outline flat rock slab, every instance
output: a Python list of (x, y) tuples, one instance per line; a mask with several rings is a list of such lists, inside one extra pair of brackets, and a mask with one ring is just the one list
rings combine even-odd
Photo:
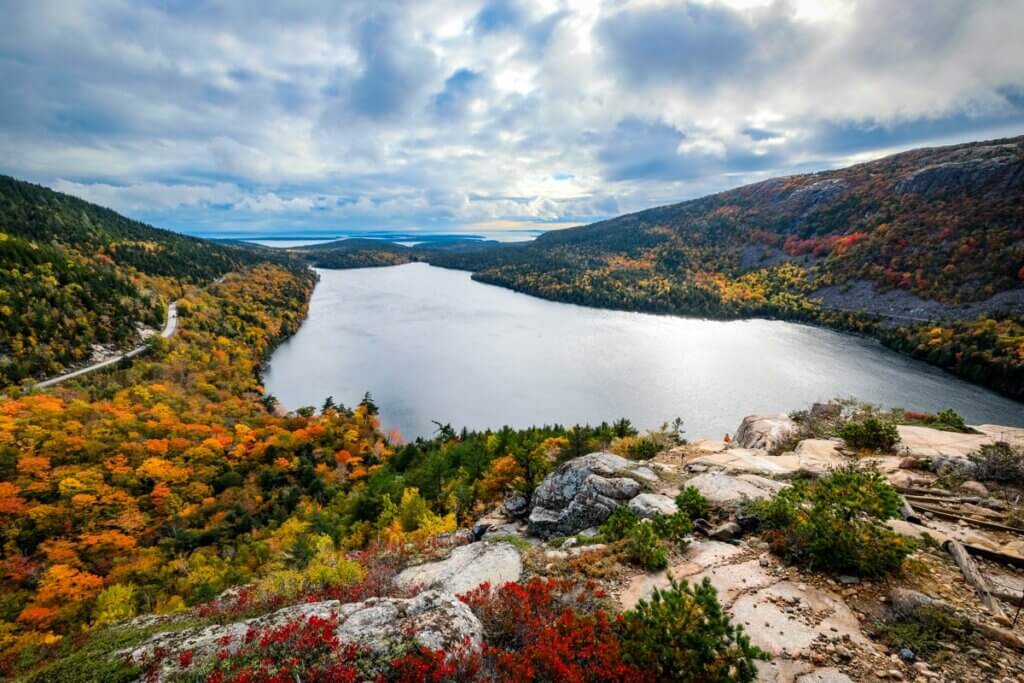
[(665, 495), (650, 493), (642, 493), (629, 500), (628, 505), (629, 510), (641, 518), (651, 518), (660, 515), (672, 515), (679, 511), (674, 499)]
[(780, 458), (768, 455), (766, 451), (758, 449), (735, 448), (725, 451), (700, 456), (688, 462), (687, 469), (692, 472), (698, 472), (710, 470), (721, 470), (733, 473), (746, 473), (769, 477), (782, 477), (791, 476), (794, 472), (790, 464), (781, 462)]
[(687, 481), (685, 485), (695, 487), (713, 506), (729, 509), (737, 507), (740, 503), (747, 499), (754, 500), (769, 498), (787, 485), (785, 483), (776, 481), (755, 475), (745, 474), (734, 475), (722, 472), (713, 472), (700, 474)]
[(768, 661), (758, 661), (755, 665), (757, 669), (757, 683), (795, 683), (798, 676), (813, 670), (813, 666), (807, 661), (778, 658)]
[(833, 667), (829, 667), (820, 669), (804, 674), (797, 678), (796, 683), (853, 683), (852, 679), (838, 669)]
[[(943, 431), (921, 426), (899, 425), (898, 429), (900, 440), (896, 447), (900, 454), (924, 458), (965, 458), (983, 445), (995, 443), (996, 438), (988, 434), (965, 434)], [(1009, 428), (1001, 428), (1013, 431)]]
[(696, 452), (705, 453), (714, 453), (723, 451), (727, 448), (729, 444), (722, 440), (702, 439), (688, 444), (690, 449)]
[(743, 552), (743, 548), (732, 544), (712, 540), (693, 542), (687, 548), (685, 561), (699, 565), (703, 568), (715, 566), (728, 562)]
[(994, 441), (1003, 441), (1019, 447), (1024, 446), (1024, 427), (1012, 427), (988, 424), (972, 426), (972, 428), (990, 438)]
[(765, 588), (779, 582), (779, 578), (774, 576), (761, 566), (758, 559), (753, 559), (746, 562), (735, 564), (728, 564), (706, 569), (691, 578), (691, 583), (697, 583), (707, 577), (718, 593), (720, 603), (727, 606), (741, 595), (758, 589)]
[(447, 559), (409, 567), (396, 576), (395, 582), (398, 587), (405, 589), (417, 587), (436, 590), (446, 594), (457, 595), (474, 589), (484, 582), (497, 586), (512, 581), (518, 581), (522, 574), (522, 561), (518, 551), (512, 544), (505, 542), (479, 542), (455, 548)]
[(769, 455), (765, 450), (736, 448), (721, 452), (698, 456), (690, 461), (686, 467), (691, 471), (701, 471), (717, 469), (733, 473), (744, 473), (773, 478), (788, 478), (804, 472), (818, 477), (826, 474), (831, 470), (846, 464), (848, 460), (839, 449), (839, 444), (832, 440), (802, 440), (795, 451), (776, 456)]
[(834, 641), (848, 635), (855, 645), (869, 645), (868, 641), (861, 631), (857, 618), (839, 597), (829, 592), (813, 587), (801, 587), (789, 581), (782, 581), (754, 593), (740, 596), (729, 610), (734, 622), (743, 625), (753, 644), (776, 657), (794, 657), (806, 651), (820, 634)]
[(949, 539), (948, 535), (939, 530), (899, 519), (889, 519), (885, 523), (890, 529), (903, 536), (917, 540), (923, 540), (926, 535), (931, 536), (938, 544), (942, 545)]
[(669, 576), (677, 580), (684, 579), (693, 582), (696, 575), (712, 567), (727, 562), (743, 551), (740, 547), (715, 541), (702, 541), (689, 546), (684, 560), (662, 571), (634, 576), (618, 598), (623, 609), (631, 609), (641, 600), (650, 596), (655, 588), (664, 589), (670, 586)]
[(800, 441), (792, 453), (786, 453), (779, 457), (780, 462), (791, 468), (796, 472), (802, 472), (817, 476), (822, 476), (835, 469), (849, 463), (849, 458), (842, 452), (843, 442), (837, 439), (809, 439)]

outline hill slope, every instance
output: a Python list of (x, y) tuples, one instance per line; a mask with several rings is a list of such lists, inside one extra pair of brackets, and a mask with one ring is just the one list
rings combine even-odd
[(267, 258), (242, 247), (222, 246), (142, 224), (85, 201), (7, 177), (0, 178), (0, 296), (0, 386), (56, 373), (68, 366), (90, 359), (96, 343), (124, 349), (139, 343), (138, 325), (160, 326), (163, 319), (163, 304), (176, 293), (166, 290), (168, 285), (209, 281), (238, 268)]
[(418, 252), (417, 257), (438, 265), (474, 270), (476, 279), (551, 299), (605, 307), (725, 318), (763, 316), (811, 321), (874, 334), (892, 346), (1019, 398), (1024, 397), (1024, 172), (1024, 137), (912, 151), (844, 169), (773, 179), (683, 203), (651, 209), (578, 228), (547, 233), (528, 245), (458, 253)]

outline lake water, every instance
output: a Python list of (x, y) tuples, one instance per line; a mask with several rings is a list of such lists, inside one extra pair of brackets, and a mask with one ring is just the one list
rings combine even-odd
[(289, 408), (321, 404), (326, 396), (352, 406), (369, 390), (380, 407), (384, 427), (397, 427), (406, 438), (431, 435), (435, 420), (461, 428), (591, 423), (627, 416), (639, 427), (652, 428), (677, 416), (684, 418), (689, 438), (733, 433), (744, 414), (789, 412), (839, 395), (926, 412), (951, 406), (970, 421), (1024, 426), (1024, 406), (889, 350), (872, 340), (804, 325), (769, 320), (717, 321), (602, 310), (550, 302), (470, 280), (470, 274), (417, 263), (393, 267), (350, 270), (320, 270), (308, 317), (297, 334), (275, 350), (264, 378), (267, 389)]

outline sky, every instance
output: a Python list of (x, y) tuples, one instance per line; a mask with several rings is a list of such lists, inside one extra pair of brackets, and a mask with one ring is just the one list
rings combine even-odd
[(357, 230), (442, 230), (553, 229), (683, 200), (774, 176), (837, 167), (913, 147), (1024, 134), (1024, 0), (738, 0), (728, 1), (526, 0), (451, 1), (255, 0), (0, 0), (0, 172), (43, 184), (154, 224), (196, 234), (310, 234)]

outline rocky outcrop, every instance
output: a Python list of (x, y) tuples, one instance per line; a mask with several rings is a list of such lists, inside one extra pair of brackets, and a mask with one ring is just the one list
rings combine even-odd
[(514, 493), (505, 498), (503, 505), (503, 510), (508, 516), (514, 519), (518, 519), (526, 516), (529, 511), (529, 502), (525, 496), (520, 493)]
[(726, 509), (735, 509), (745, 500), (754, 500), (768, 498), (786, 486), (785, 483), (750, 474), (732, 475), (720, 472), (706, 472), (687, 481), (687, 485), (696, 488), (708, 501), (713, 506)]
[(792, 419), (785, 415), (769, 416), (759, 416), (751, 415), (744, 418), (737, 430), (734, 440), (735, 447), (754, 449), (762, 449), (768, 451), (773, 451), (777, 449), (797, 432), (797, 425)]
[(518, 581), (521, 576), (523, 567), (519, 552), (512, 544), (505, 542), (494, 543), (480, 542), (455, 548), (447, 559), (437, 562), (431, 562), (407, 568), (396, 576), (395, 583), (399, 588), (410, 589), (417, 587), (433, 589), (448, 594), (457, 595), (474, 589), (484, 582), (497, 586), (512, 581)]
[(754, 474), (766, 477), (785, 477), (794, 474), (793, 468), (776, 457), (767, 455), (765, 451), (758, 449), (734, 448), (722, 452), (700, 456), (690, 461), (686, 467), (687, 471), (697, 473), (713, 470), (720, 470), (736, 474), (743, 473)]
[(529, 534), (543, 538), (559, 535), (568, 535), (602, 524), (616, 507), (627, 502), (642, 492), (643, 488), (656, 483), (659, 477), (648, 467), (608, 452), (597, 452), (568, 461), (547, 476), (534, 492), (532, 501), (533, 507), (529, 517)]
[(136, 664), (143, 665), (153, 660), (158, 652), (163, 654), (156, 681), (166, 680), (177, 671), (180, 653), (192, 652), (192, 667), (200, 666), (217, 656), (220, 650), (235, 651), (241, 647), (250, 628), (258, 632), (264, 632), (294, 621), (316, 617), (337, 619), (336, 635), (341, 642), (359, 644), (380, 655), (386, 655), (403, 642), (410, 640), (421, 646), (448, 651), (466, 641), (475, 646), (482, 642), (483, 632), (481, 623), (468, 607), (453, 596), (434, 591), (428, 591), (409, 599), (375, 598), (355, 603), (343, 604), (334, 600), (298, 605), (282, 609), (262, 617), (229, 624), (216, 624), (202, 628), (155, 635), (140, 645), (119, 654)]
[(644, 518), (651, 518), (660, 515), (670, 515), (674, 514), (679, 510), (673, 499), (665, 495), (649, 493), (643, 493), (636, 496), (629, 501), (628, 506), (631, 511), (639, 517)]
[(902, 455), (920, 459), (930, 460), (935, 464), (950, 461), (960, 461), (976, 451), (983, 445), (992, 444), (998, 441), (1006, 441), (1013, 445), (1024, 446), (1024, 430), (990, 425), (983, 425), (977, 429), (978, 434), (965, 434), (938, 430), (921, 426), (901, 425), (897, 427), (900, 439), (896, 449)]
[(913, 193), (932, 198), (942, 195), (958, 193), (970, 189), (974, 191), (983, 188), (989, 192), (1002, 195), (1024, 191), (1024, 162), (1015, 154), (1006, 154), (1000, 156), (939, 163), (915, 170), (895, 183), (894, 190), (897, 194)]

